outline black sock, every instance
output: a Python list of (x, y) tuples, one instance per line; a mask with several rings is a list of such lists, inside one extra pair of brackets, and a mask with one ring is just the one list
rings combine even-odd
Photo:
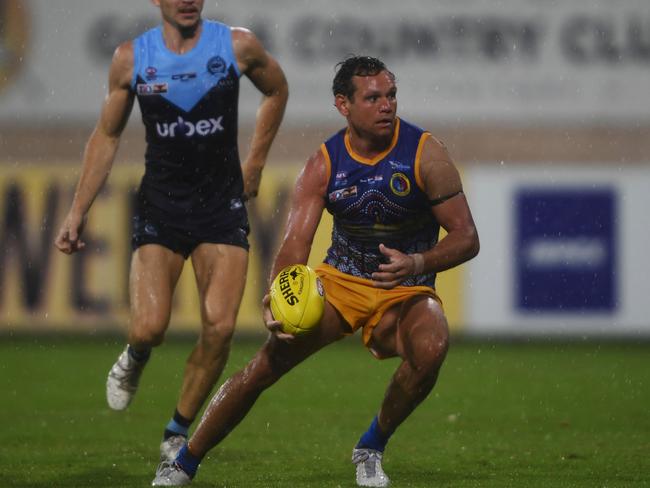
[(143, 362), (148, 360), (150, 356), (151, 352), (151, 348), (147, 348), (141, 351), (137, 351), (130, 345), (128, 345), (128, 353), (131, 358), (138, 362)]
[(172, 418), (167, 425), (164, 432), (163, 437), (165, 440), (172, 436), (179, 435), (188, 436), (189, 429), (194, 419), (189, 419), (183, 416), (176, 409)]

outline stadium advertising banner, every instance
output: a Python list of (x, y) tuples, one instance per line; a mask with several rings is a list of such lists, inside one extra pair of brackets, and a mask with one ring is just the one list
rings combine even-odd
[(606, 187), (596, 190), (581, 185), (571, 188), (522, 187), (515, 196), (515, 270), (516, 309), (521, 313), (570, 312), (592, 312), (610, 314), (615, 312), (618, 304), (616, 262), (617, 227), (616, 200), (618, 196), (616, 189)]
[(618, 168), (612, 164), (610, 169), (554, 164), (548, 166), (480, 167), (471, 172), (466, 181), (475, 219), (481, 235), (481, 255), (468, 265), (470, 276), (466, 284), (467, 330), (472, 333), (516, 335), (565, 334), (576, 336), (650, 336), (650, 323), (647, 312), (647, 284), (650, 273), (650, 262), (646, 257), (650, 233), (647, 212), (649, 207), (650, 169), (646, 167)]
[[(62, 255), (53, 245), (55, 234), (70, 205), (79, 171), (77, 163), (57, 166), (34, 165), (28, 168), (3, 168), (0, 172), (0, 330), (28, 330), (49, 329), (93, 332), (125, 327), (128, 322), (128, 276), (131, 251), (130, 245), (131, 225), (135, 193), (143, 168), (135, 165), (117, 165), (92, 208), (84, 234), (86, 249), (71, 256)], [(253, 201), (249, 207), (253, 237), (246, 295), (242, 304), (239, 322), (250, 328), (262, 327), (260, 310), (270, 264), (278, 244), (295, 172), (265, 171), (265, 183), (260, 197), (264, 204)], [(189, 261), (182, 275), (174, 297), (172, 330), (195, 329), (200, 322), (198, 296)], [(323, 255), (327, 237), (320, 234), (313, 255)]]
[[(52, 166), (23, 164), (19, 167), (0, 167), (0, 331), (31, 332), (41, 330), (71, 331), (91, 333), (124, 329), (128, 322), (129, 299), (128, 292), (128, 277), (131, 252), (130, 242), (134, 196), (142, 171), (142, 166), (116, 164), (104, 189), (93, 204), (84, 233), (86, 249), (71, 256), (60, 253), (53, 245), (55, 234), (69, 207), (78, 177), (79, 162)], [(261, 301), (267, 290), (268, 272), (282, 237), (291, 193), (299, 165), (280, 168), (271, 165), (265, 171), (259, 197), (247, 203), (251, 226), (249, 264), (247, 284), (238, 319), (238, 330), (264, 332), (261, 316)], [(200, 321), (198, 296), (191, 265), (188, 261), (179, 281), (173, 302), (171, 331), (197, 330)], [(461, 296), (461, 270), (453, 270), (440, 275), (438, 292), (445, 302), (445, 307), (451, 327), (456, 328), (462, 323)], [(315, 240), (309, 263), (314, 265), (322, 261), (326, 253), (331, 231), (331, 217), (325, 213)]]
[[(338, 120), (331, 102), (330, 87), (334, 65), (351, 52), (378, 55), (397, 73), (401, 108), (415, 120), (467, 123), (509, 120), (543, 121), (554, 120), (581, 122), (650, 120), (650, 100), (647, 89), (650, 72), (650, 3), (646, 0), (590, 1), (456, 0), (376, 0), (371, 3), (359, 0), (223, 0), (205, 3), (205, 16), (251, 28), (280, 61), (290, 82), (291, 94), (286, 120), (293, 122), (323, 123)], [(31, 0), (6, 0), (0, 3), (0, 120), (27, 122), (31, 119), (55, 123), (71, 119), (95, 119), (106, 88), (107, 71), (115, 46), (159, 22), (159, 14), (149, 1), (114, 0), (110, 2)], [(251, 120), (260, 97), (247, 81), (242, 90), (243, 120)]]

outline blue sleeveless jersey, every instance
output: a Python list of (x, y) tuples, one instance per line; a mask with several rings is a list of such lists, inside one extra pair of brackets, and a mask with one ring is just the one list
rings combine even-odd
[(165, 45), (161, 26), (148, 31), (134, 40), (134, 64), (132, 88), (138, 99), (146, 132), (146, 170), (139, 191), (139, 205), (152, 215), (188, 228), (209, 222), (215, 213), (230, 218), (229, 209), (245, 212), (241, 200), (243, 185), (237, 142), (237, 112), (240, 75), (232, 46), (230, 27), (214, 21), (203, 20), (200, 37), (195, 47), (187, 53), (177, 54), (169, 50)]
[[(344, 273), (371, 280), (371, 275), (385, 259), (378, 249), (380, 243), (405, 253), (423, 252), (434, 246), (438, 241), (439, 226), (432, 214), (429, 199), (423, 190), (419, 174), (419, 158), (422, 146), (429, 133), (401, 119), (397, 119), (395, 133), (390, 147), (371, 161), (354, 153), (350, 146), (346, 129), (340, 131), (324, 143), (321, 148), (330, 168), (326, 207), (333, 216), (332, 244), (327, 253), (326, 262)], [(408, 278), (401, 285), (408, 286), (435, 286), (435, 272)]]

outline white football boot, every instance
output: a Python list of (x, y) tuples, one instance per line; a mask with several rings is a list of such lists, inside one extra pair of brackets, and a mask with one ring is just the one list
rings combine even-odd
[(109, 372), (106, 384), (106, 396), (109, 407), (114, 410), (123, 410), (127, 408), (136, 393), (140, 377), (147, 360), (141, 361), (137, 361), (128, 354), (128, 345), (121, 354)]
[(384, 472), (382, 466), (382, 461), (383, 453), (376, 450), (364, 448), (359, 449), (355, 448), (352, 455), (352, 461), (356, 466), (356, 482), (358, 486), (365, 487), (385, 487), (389, 486), (390, 480)]
[(181, 486), (190, 484), (191, 480), (190, 476), (184, 471), (180, 467), (177, 463), (171, 462), (163, 461), (157, 468), (155, 477), (151, 484), (153, 486)]
[(174, 435), (165, 440), (163, 440), (160, 446), (160, 458), (161, 462), (165, 461), (172, 462), (175, 460), (180, 450), (187, 441), (186, 437), (182, 435)]

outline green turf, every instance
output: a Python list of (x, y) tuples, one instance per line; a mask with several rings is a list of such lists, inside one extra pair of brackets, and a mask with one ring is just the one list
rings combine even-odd
[[(385, 468), (395, 487), (631, 487), (650, 486), (650, 344), (481, 344), (472, 342), (453, 344), (435, 391), (394, 436), (385, 455)], [(104, 404), (104, 376), (122, 347), (116, 340), (2, 338), (0, 342), (0, 422), (0, 487), (148, 487), (156, 465), (159, 436), (173, 408), (183, 362), (191, 343), (173, 340), (156, 352), (143, 377), (141, 390), (128, 412), (111, 412)], [(397, 361), (376, 362), (359, 344), (359, 338), (352, 338), (313, 357), (265, 393), (243, 423), (203, 462), (194, 487), (354, 487), (353, 466), (349, 463), (350, 450), (373, 416)], [(260, 341), (237, 339), (227, 371), (242, 367)]]

